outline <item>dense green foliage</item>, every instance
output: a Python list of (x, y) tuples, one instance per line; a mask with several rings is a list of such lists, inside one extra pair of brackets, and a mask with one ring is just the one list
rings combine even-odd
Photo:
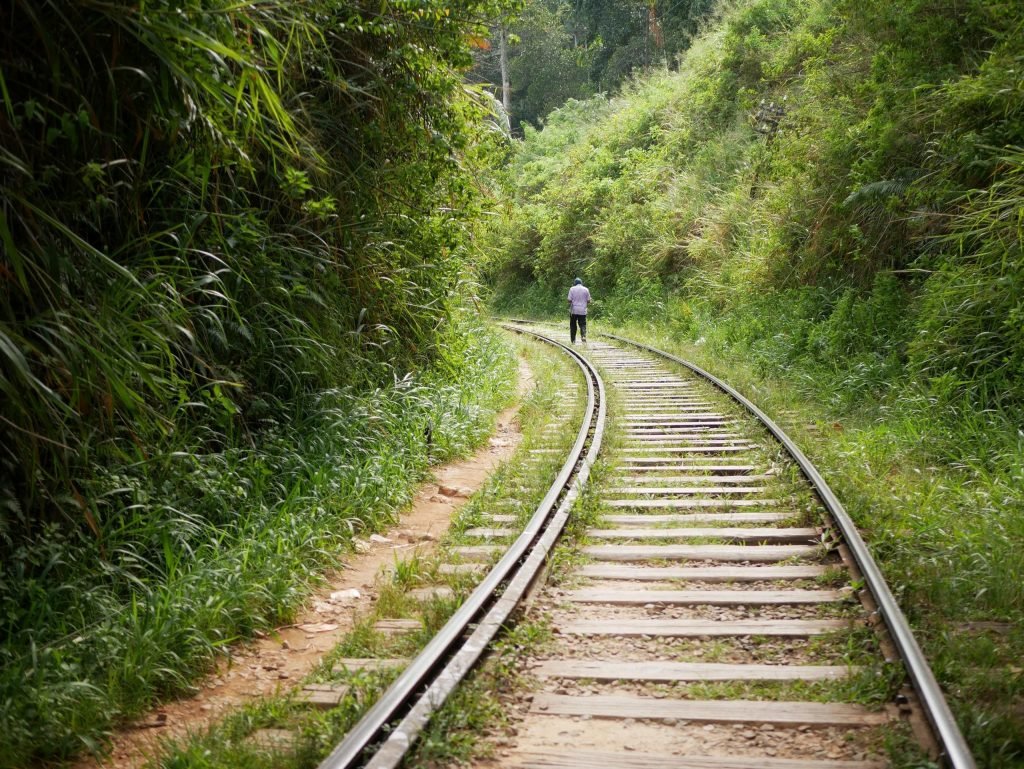
[[(509, 46), (510, 108), (512, 124), (517, 127), (524, 123), (538, 126), (548, 113), (570, 98), (583, 98), (618, 87), (635, 72), (672, 62), (675, 56), (686, 48), (715, 3), (710, 0), (526, 0), (523, 9), (506, 23), (513, 45)], [(478, 54), (474, 76), (499, 88), (501, 83), (499, 58), (493, 46)]]
[[(773, 380), (820, 403), (842, 440), (821, 441), (820, 456), (871, 542), (925, 642), (984, 766), (1015, 766), (1024, 754), (1020, 683), (1005, 668), (1024, 653), (1020, 631), (999, 640), (957, 635), (958, 623), (968, 620), (1024, 621), (1024, 494), (1021, 483), (1024, 442), (1018, 423), (1024, 392), (1024, 5), (980, 0), (941, 5), (913, 0), (744, 0), (727, 8), (680, 60), (678, 72), (661, 71), (636, 79), (617, 96), (571, 101), (547, 117), (543, 131), (527, 130), (504, 174), (504, 215), (495, 219), (490, 275), (499, 312), (562, 315), (571, 279), (580, 273), (592, 289), (595, 332), (607, 321), (678, 344), (735, 377), (740, 369), (762, 396)], [(777, 132), (765, 120), (772, 103), (783, 106)]]
[[(561, 290), (575, 271), (584, 274), (613, 317), (661, 314), (665, 288), (675, 298), (671, 316), (683, 331), (693, 316), (755, 306), (760, 296), (769, 304), (755, 313), (788, 313), (798, 333), (773, 341), (773, 353), (849, 369), (853, 358), (878, 380), (904, 365), (943, 396), (965, 395), (979, 407), (1008, 408), (1024, 405), (1024, 265), (1019, 214), (1024, 187), (1023, 13), (1015, 3), (966, 2), (939, 15), (928, 3), (847, 3), (840, 0), (764, 0), (731, 11), (683, 57), (679, 73), (662, 72), (637, 82), (618, 97), (571, 102), (549, 116), (544, 131), (529, 131), (509, 166), (511, 208), (496, 236), (500, 251), (490, 269), (509, 302), (524, 288), (558, 297), (548, 306), (561, 309)], [(760, 100), (787, 101), (779, 132), (765, 139), (753, 127)]]
[[(283, 399), (387, 373), (365, 364), (386, 359), (399, 370), (430, 358), (460, 277), (465, 210), (472, 197), (462, 151), (471, 139), (467, 118), (474, 111), (451, 64), (466, 64), (463, 21), (450, 21), (449, 12), (472, 13), (480, 9), (400, 3), (384, 12), (336, 2), (275, 6), (170, 2), (145, 4), (18, 3), (4, 26), (2, 142), (5, 172), (2, 178), (4, 423), (12, 431), (2, 450), (7, 534), (69, 507), (85, 483), (80, 469), (102, 455), (134, 463), (154, 446), (196, 441), (214, 448), (260, 427)], [(75, 515), (101, 524), (107, 511), (87, 507)]]
[[(289, 3), (159, 0), (136, 3), (83, 0), (15, 1), (0, 10), (0, 510), (0, 765), (92, 746), (114, 718), (186, 683), (221, 644), (287, 611), (310, 572), (355, 529), (392, 514), (428, 460), (423, 427), (434, 421), (435, 459), (479, 440), (490, 410), (507, 394), (507, 354), (456, 319), (475, 208), (474, 168), (492, 133), (485, 113), (461, 77), (471, 63), (467, 36), (483, 32), (499, 6), (484, 0), (397, 0), (381, 3), (335, 0)], [(506, 383), (493, 385), (485, 366), (491, 364)]]

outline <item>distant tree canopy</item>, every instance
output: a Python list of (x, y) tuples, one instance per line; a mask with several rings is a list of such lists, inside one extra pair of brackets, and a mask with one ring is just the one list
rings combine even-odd
[[(538, 0), (527, 0), (521, 13), (505, 22), (510, 35), (508, 72), (511, 88), (511, 118), (513, 126), (529, 123), (537, 126), (549, 112), (572, 98), (585, 98), (597, 92), (613, 90), (637, 70), (660, 64), (671, 64), (678, 53), (686, 49), (702, 21), (714, 6), (714, 0)], [(474, 74), (478, 80), (501, 89), (500, 55), (494, 45), (479, 51)]]

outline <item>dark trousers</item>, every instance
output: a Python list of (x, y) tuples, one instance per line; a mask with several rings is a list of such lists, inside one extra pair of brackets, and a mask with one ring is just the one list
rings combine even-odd
[(570, 314), (570, 333), (571, 343), (575, 343), (577, 328), (578, 326), (582, 340), (585, 343), (586, 339), (587, 315)]

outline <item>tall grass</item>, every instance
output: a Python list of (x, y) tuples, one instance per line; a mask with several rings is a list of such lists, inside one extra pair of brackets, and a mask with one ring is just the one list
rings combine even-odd
[[(513, 359), (501, 341), (477, 329), (450, 335), (461, 359), (437, 364), (423, 376), (409, 377), (370, 392), (347, 388), (324, 391), (305, 399), (295, 413), (263, 432), (258, 445), (202, 455), (180, 453), (159, 467), (144, 461), (109, 471), (107, 503), (121, 512), (116, 526), (105, 526), (101, 547), (63, 535), (57, 527), (5, 560), (0, 586), (5, 644), (0, 649), (0, 728), (5, 766), (19, 766), (32, 757), (65, 757), (84, 747), (98, 749), (113, 720), (145, 707), (157, 697), (187, 690), (193, 676), (209, 667), (225, 645), (288, 617), (322, 568), (336, 563), (355, 533), (374, 530), (395, 520), (428, 464), (468, 451), (490, 433), (494, 410), (508, 399), (514, 376)], [(424, 430), (432, 425), (430, 444)]]
[(353, 530), (377, 525), (399, 507), (428, 458), (423, 429), (433, 421), (433, 459), (458, 452), (477, 439), (504, 388), (486, 378), (484, 363), (509, 374), (504, 354), (460, 317), (476, 202), (475, 172), (491, 141), (483, 110), (462, 83), (470, 33), (481, 32), (499, 4), (466, 0), (384, 4), (326, 0), (298, 3), (154, 0), (139, 4), (93, 0), (15, 0), (0, 11), (0, 658), (0, 764), (9, 765), (95, 747), (112, 721), (168, 692), (181, 691), (223, 645), (287, 613), (317, 568), (335, 556)]
[(1, 459), (6, 542), (44, 521), (65, 518), (99, 532), (101, 512), (80, 490), (95, 463), (134, 461), (142, 454), (200, 444), (216, 449), (259, 429), (267, 415), (297, 395), (343, 384), (377, 383), (431, 358), (457, 292), (468, 239), (465, 222), (474, 209), (470, 170), (482, 114), (462, 88), (458, 68), (468, 64), (463, 17), (486, 13), (485, 4), (372, 8), (333, 0), (299, 4), (182, 3), (172, 0), (136, 5), (52, 0), (12, 5), (2, 28), (0, 238), (4, 246), (0, 338), (5, 439)]

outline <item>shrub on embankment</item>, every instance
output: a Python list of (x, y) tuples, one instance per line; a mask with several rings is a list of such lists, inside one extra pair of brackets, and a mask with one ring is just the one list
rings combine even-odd
[(286, 613), (311, 573), (356, 530), (393, 513), (428, 460), (423, 428), (432, 420), (435, 460), (476, 441), (511, 379), (502, 347), (456, 320), (476, 199), (473, 166), (488, 143), (485, 114), (461, 83), (469, 35), (494, 9), (489, 1), (363, 3), (331, 0), (297, 3), (17, 1), (0, 10), (0, 618), (0, 766), (94, 747), (112, 721), (185, 684), (227, 642)]
[[(564, 289), (578, 273), (594, 288), (597, 315), (616, 320), (663, 317), (696, 338), (692, 317), (707, 313), (724, 320), (762, 302), (787, 305), (788, 326), (739, 327), (738, 332), (785, 357), (803, 357), (839, 367), (852, 356), (884, 377), (890, 364), (982, 408), (1018, 408), (1024, 405), (1024, 260), (1020, 214), (1024, 192), (1024, 13), (1019, 3), (971, 2), (940, 6), (915, 0), (856, 2), (845, 0), (746, 0), (734, 4), (682, 57), (678, 72), (658, 71), (638, 79), (618, 95), (570, 103), (549, 115), (542, 131), (527, 130), (505, 173), (507, 211), (492, 233), (494, 248), (488, 267), (497, 307), (562, 312)], [(772, 131), (760, 102), (783, 105), (777, 131)]]
[[(851, 508), (924, 642), (983, 766), (1016, 767), (1024, 754), (1019, 658), (1024, 654), (1024, 486), (1024, 437), (1019, 430), (1024, 390), (1024, 5), (1006, 2), (927, 3), (916, 0), (745, 0), (732, 4), (680, 60), (678, 72), (658, 71), (639, 78), (617, 95), (570, 103), (549, 115), (542, 131), (528, 131), (502, 173), (505, 206), (490, 231), (492, 250), (487, 268), (497, 312), (563, 316), (566, 288), (579, 273), (594, 294), (593, 329), (612, 323), (681, 349), (765, 399), (773, 392), (803, 393), (828, 436), (801, 435)], [(963, 628), (973, 619), (1008, 623), (1003, 632)], [(783, 105), (776, 131), (763, 105)]]

